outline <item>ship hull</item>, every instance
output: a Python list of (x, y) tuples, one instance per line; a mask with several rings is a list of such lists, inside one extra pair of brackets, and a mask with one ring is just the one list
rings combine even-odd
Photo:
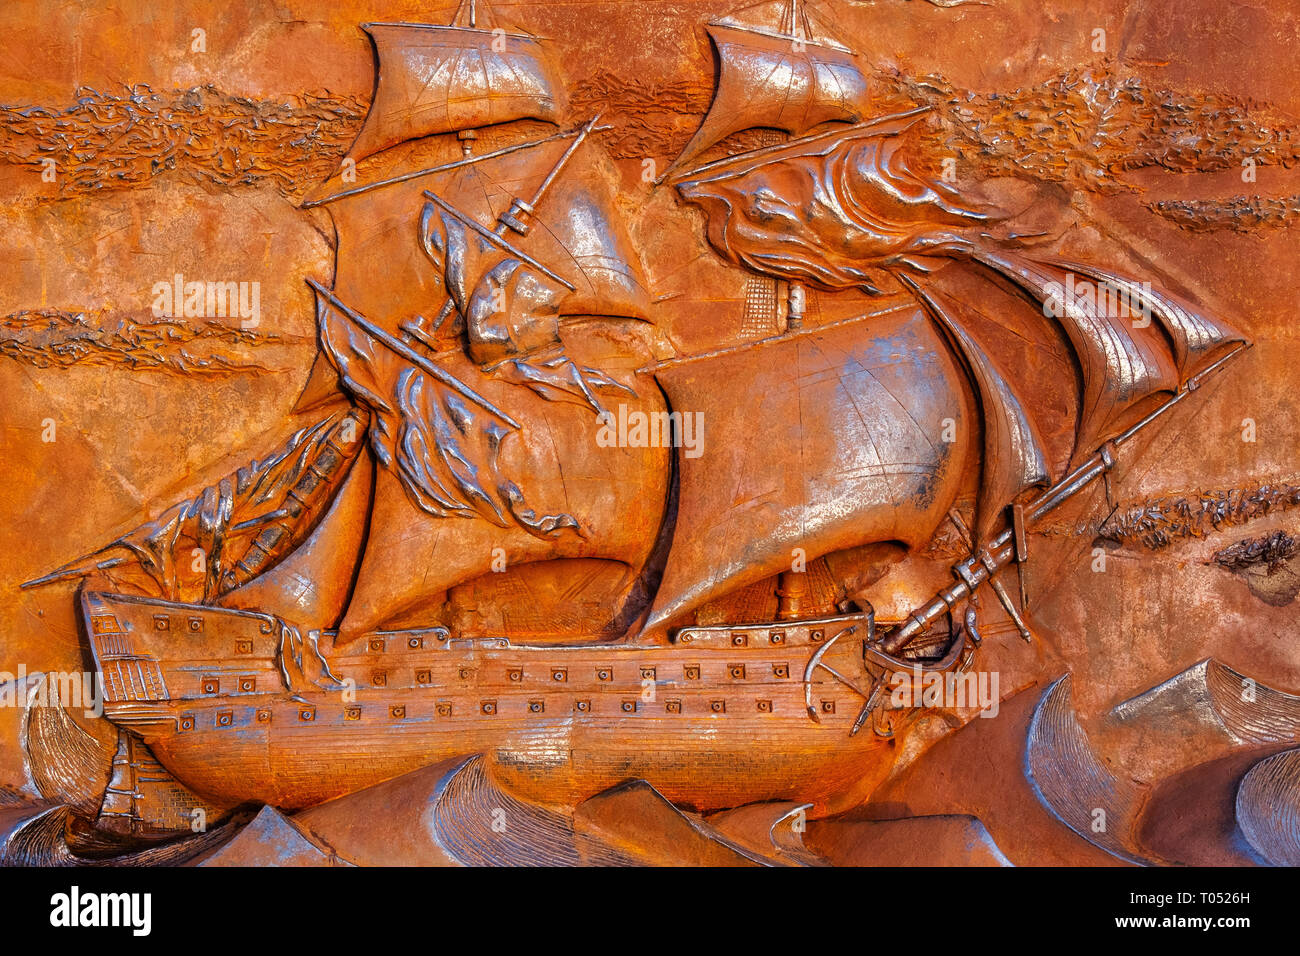
[(809, 660), (825, 646), (821, 660), (860, 689), (871, 685), (861, 657), (866, 622), (860, 618), (683, 630), (672, 644), (517, 646), (499, 638), (453, 639), (444, 628), (380, 632), (322, 660), (334, 679), (306, 679), (313, 651), (270, 615), (88, 592), (82, 599), (92, 648), (104, 682), (106, 717), (141, 736), (164, 767), (193, 791), (223, 807), (258, 801), (287, 809), (307, 808), (445, 759), (485, 753), (494, 779), (523, 798), (569, 806), (629, 779), (646, 779), (671, 801), (703, 811), (774, 799), (811, 803), (816, 814), (861, 800), (893, 765), (894, 745), (867, 730), (851, 735), (863, 698), (821, 667), (806, 675)]

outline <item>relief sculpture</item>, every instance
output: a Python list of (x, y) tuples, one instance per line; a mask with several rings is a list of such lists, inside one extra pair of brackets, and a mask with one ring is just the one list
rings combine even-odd
[[(1294, 404), (1268, 293), (1253, 297), (1204, 251), (1240, 228), (1242, 205), (1205, 206), (1200, 179), (1247, 168), (1236, 154), (1187, 144), (1227, 122), (1260, 178), (1295, 150), (1280, 114), (1185, 92), (1143, 94), (1146, 60), (1076, 41), (1096, 62), (1055, 86), (984, 77), (979, 97), (908, 64), (944, 36), (986, 36), (1033, 4), (690, 3), (691, 17), (607, 3), (591, 24), (571, 6), (463, 1), (435, 7), (344, 4), (356, 26), (306, 13), (323, 58), (367, 47), (374, 74), (306, 92), (289, 104), (203, 89), (84, 96), (85, 115), (156, 132), (228, 110), (229, 158), (202, 138), (99, 182), (92, 143), (66, 147), (86, 166), (21, 200), (28, 219), (78, 223), (98, 203), (208, 210), (177, 221), (177, 237), (258, 197), (249, 288), (154, 247), (148, 310), (9, 296), (4, 387), (76, 396), (53, 420), (110, 448), (143, 447), (172, 462), (142, 470), (135, 515), (96, 496), (56, 548), (23, 513), (40, 477), (11, 460), (7, 507), (12, 589), (4, 617), (65, 635), (44, 664), (17, 630), (10, 635), (0, 857), (9, 864), (944, 864), (1295, 863), (1300, 664), (1284, 621), (1296, 593)], [(35, 180), (51, 141), (88, 139), (75, 110), (9, 107), (0, 159)], [(1077, 98), (1104, 114), (1131, 108), (1145, 150), (1112, 147), (1102, 117), (1085, 141)], [(107, 468), (84, 456), (58, 474), (65, 507), (77, 508), (79, 469)], [(99, 707), (78, 706), (56, 675), (84, 670)], [(187, 429), (159, 431), (132, 401), (158, 401)], [(906, 55), (871, 48), (871, 25), (896, 24)], [(1189, 811), (1217, 824), (1189, 839), (1174, 822)], [(657, 74), (618, 64), (656, 56)], [(224, 451), (197, 462), (184, 444)], [(181, 395), (213, 402), (201, 419)], [(89, 400), (110, 375), (112, 402)]]

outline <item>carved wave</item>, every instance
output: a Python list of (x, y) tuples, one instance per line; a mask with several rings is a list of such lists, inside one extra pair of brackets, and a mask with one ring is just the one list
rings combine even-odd
[(1103, 193), (1136, 189), (1124, 174), (1157, 167), (1176, 173), (1204, 172), (1239, 167), (1243, 158), (1252, 157), (1260, 165), (1286, 165), (1300, 154), (1300, 138), (1293, 120), (1234, 97), (1207, 93), (1186, 93), (1156, 88), (1140, 77), (1112, 75), (1096, 68), (1078, 68), (1036, 85), (1007, 92), (978, 93), (953, 86), (941, 77), (912, 78), (881, 72), (875, 79), (890, 107), (932, 106), (940, 118), (940, 126), (929, 133), (932, 156), (948, 155), (957, 144), (981, 177), (1025, 175), (1047, 182), (1059, 182)]
[(1241, 740), (1256, 744), (1266, 744), (1300, 739), (1300, 697), (1266, 686), (1212, 659), (1206, 668), (1205, 679), (1212, 707), (1226, 728)]
[(438, 800), (434, 813), (434, 826), (440, 841), (455, 857), (467, 865), (554, 866), (599, 865), (634, 865), (637, 859), (598, 841), (575, 832), (572, 817), (534, 804), (521, 802), (495, 785), (486, 771), (481, 757), (476, 757), (452, 776)]
[(1252, 847), (1270, 863), (1276, 866), (1300, 866), (1300, 750), (1291, 750), (1270, 757), (1255, 765), (1243, 778), (1238, 788), (1235, 806), (1237, 820), (1243, 834)]
[(1028, 730), (1026, 753), (1026, 775), (1043, 805), (1071, 829), (1090, 843), (1127, 862), (1146, 863), (1129, 846), (1142, 799), (1141, 790), (1135, 785), (1116, 776), (1096, 754), (1073, 709), (1069, 674), (1065, 675), (1048, 687), (1036, 708)]
[(1216, 552), (1212, 558), (1215, 563), (1229, 570), (1242, 570), (1262, 565), (1271, 572), (1279, 569), (1300, 553), (1300, 540), (1282, 530), (1269, 534), (1243, 539)]
[[(12, 830), (0, 843), (0, 865), (58, 867), (160, 866), (178, 865), (228, 840), (240, 824), (225, 823), (200, 834), (184, 836), (161, 844), (140, 849), (131, 849), (128, 844), (109, 842), (104, 836), (79, 827), (74, 811), (66, 806), (55, 806), (39, 812)], [(80, 839), (70, 841), (70, 835), (79, 835)]]
[[(50, 800), (67, 800), (75, 810), (88, 814), (98, 810), (103, 791), (108, 782), (113, 753), (73, 721), (62, 706), (37, 703), (37, 687), (33, 687), (26, 719), (25, 753), (33, 780), (42, 796)], [(47, 694), (51, 684), (49, 675), (42, 675), (40, 679), (45, 685)]]
[(1287, 227), (1300, 217), (1300, 195), (1283, 198), (1252, 196), (1236, 196), (1225, 199), (1162, 200), (1146, 204), (1148, 209), (1184, 229), (1195, 232), (1227, 229), (1244, 234), (1253, 234), (1262, 228)]
[(1254, 595), (1269, 605), (1279, 607), (1289, 604), (1300, 594), (1300, 539), (1283, 530), (1277, 530), (1271, 533), (1241, 539), (1216, 552), (1211, 559), (1217, 565), (1240, 576)]

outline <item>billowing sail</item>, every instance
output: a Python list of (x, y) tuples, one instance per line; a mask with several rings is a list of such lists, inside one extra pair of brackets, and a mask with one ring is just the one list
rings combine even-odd
[[(823, 134), (713, 164), (677, 187), (683, 196), (708, 210), (708, 240), (723, 257), (765, 275), (835, 289), (871, 289), (884, 278), (900, 282), (921, 304), (974, 387), (982, 436), (975, 532), (986, 541), (1006, 509), (1032, 487), (1059, 480), (1069, 460), (1049, 461), (1031, 403), (985, 333), (986, 318), (976, 321), (982, 287), (1006, 280), (1025, 293), (1023, 321), (1053, 324), (1064, 332), (1083, 391), (1073, 426), (1073, 461), (1085, 457), (1132, 425), (1243, 338), (1226, 323), (1146, 284), (1103, 269), (1035, 254), (988, 233), (997, 211), (964, 210), (942, 186), (925, 182), (906, 167), (899, 145), (908, 118), (887, 118), (839, 133)], [(739, 460), (707, 454), (697, 463), (681, 461), (681, 511), (651, 625), (679, 622), (709, 597), (788, 568), (790, 550), (797, 547), (808, 560), (850, 544), (894, 539), (885, 516), (916, 503), (897, 487), (901, 463), (935, 462), (917, 454), (923, 445), (896, 444), (915, 426), (920, 439), (935, 439), (931, 392), (890, 388), (911, 418), (912, 427), (892, 417), (887, 405), (863, 405), (832, 392), (805, 416), (790, 394), (817, 395), (827, 381), (847, 394), (859, 362), (831, 361), (823, 368), (808, 367), (803, 351), (824, 332), (808, 331), (761, 347), (744, 356), (763, 380), (747, 380), (740, 394), (760, 394), (780, 407), (760, 421), (791, 422), (780, 435), (733, 441), (746, 446)], [(867, 348), (881, 328), (862, 322), (837, 328), (842, 356)], [(703, 390), (684, 389), (671, 373), (660, 377), (676, 412), (710, 401)], [(852, 488), (851, 498), (843, 501), (821, 483), (823, 455), (840, 463), (837, 488)], [(781, 365), (810, 371), (811, 377), (769, 369), (768, 353), (795, 348)], [(836, 445), (810, 453), (808, 434), (825, 429), (836, 436)], [(954, 286), (977, 298), (967, 303), (945, 291), (950, 269), (966, 278)], [(712, 433), (726, 436), (728, 414), (714, 405)], [(944, 485), (935, 471), (926, 503), (945, 500)], [(917, 376), (943, 394), (941, 375), (929, 368)], [(885, 471), (864, 469), (862, 455), (879, 457)], [(935, 527), (914, 515), (915, 527), (927, 533)], [(745, 372), (727, 369), (726, 381), (743, 380)], [(813, 478), (794, 481), (782, 467)], [(761, 207), (746, 199), (762, 195)]]
[[(593, 416), (604, 410), (604, 396), (641, 404), (628, 386), (571, 359), (561, 332), (566, 317), (647, 319), (650, 295), (635, 248), (614, 211), (615, 169), (584, 128), (547, 133), (535, 124), (504, 129), (475, 156), (441, 133), (527, 118), (556, 121), (563, 113), (558, 99), (531, 93), (550, 88), (541, 47), (533, 39), (475, 28), (472, 2), (467, 23), (447, 28), (371, 27), (381, 63), (376, 100), (351, 155), (356, 160), (373, 153), (357, 183), (336, 174), (309, 204), (328, 206), (337, 231), (337, 263), (332, 290), (319, 289), (322, 352), (304, 400), (314, 400), (333, 383), (375, 414), (369, 442), (378, 463), (366, 546), (340, 642), (470, 576), (479, 549), (467, 544), (458, 565), (444, 554), (454, 538), (489, 535), (513, 543), (511, 554), (585, 548), (582, 529), (608, 527), (614, 520), (572, 474), (556, 467), (561, 494), (541, 494), (555, 503), (550, 511), (533, 510), (535, 479), (522, 488), (510, 479), (535, 471), (503, 464), (519, 453), (534, 454), (531, 433), (509, 417), (520, 406), (547, 418), (551, 430), (567, 428), (589, 446)], [(629, 525), (603, 555), (599, 546), (590, 553), (639, 566), (653, 537)], [(394, 573), (390, 560), (428, 564), (435, 549), (439, 575)], [(472, 48), (481, 48), (477, 67), (448, 71), (445, 65)], [(546, 455), (565, 443), (551, 433)], [(466, 399), (466, 388), (492, 396)]]
[(975, 259), (1018, 284), (1060, 321), (1079, 359), (1084, 385), (1083, 407), (1076, 445), (1076, 456), (1090, 454), (1108, 436), (1119, 432), (1130, 415), (1137, 412), (1149, 399), (1161, 392), (1172, 392), (1178, 385), (1178, 373), (1167, 344), (1158, 335), (1141, 335), (1130, 326), (1133, 317), (1086, 300), (1072, 291), (1069, 270), (1014, 254), (981, 249)]
[(1184, 381), (1196, 374), (1221, 354), (1226, 344), (1242, 341), (1241, 337), (1220, 320), (1180, 301), (1171, 294), (1097, 268), (1070, 262), (1056, 261), (1057, 266), (1090, 278), (1104, 287), (1114, 290), (1126, 302), (1136, 304), (1138, 314), (1154, 317), (1172, 342), (1174, 357), (1179, 371), (1180, 381)]
[[(464, 319), (453, 309), (445, 277), (421, 245), (427, 190), (488, 229), (495, 229), (517, 201), (528, 202), (579, 131), (572, 130), (539, 135), (535, 130), (514, 130), (480, 155), (463, 154), (455, 141), (435, 135), (521, 119), (560, 121), (565, 108), (541, 43), (534, 38), (496, 28), (476, 0), (463, 0), (447, 27), (404, 23), (367, 25), (379, 60), (376, 93), (364, 127), (348, 156), (355, 161), (374, 155), (361, 175), (347, 175), (348, 163), (306, 197), (305, 206), (324, 205), (330, 210), (338, 237), (334, 290), (345, 302), (389, 332), (409, 340), (412, 326), (440, 348), (458, 347)], [(648, 318), (649, 296), (638, 256), (613, 210), (612, 187), (615, 175), (603, 152), (587, 139), (537, 209), (530, 209), (531, 235), (521, 240), (540, 261), (551, 262), (567, 293), (555, 306), (556, 315)], [(320, 404), (339, 388), (332, 365), (319, 355), (298, 408)]]
[[(973, 453), (975, 409), (966, 404), (962, 370), (935, 327), (915, 303), (904, 299), (878, 313), (715, 355), (671, 363), (654, 372), (674, 410), (702, 426), (702, 440), (695, 455), (679, 451), (679, 505), (668, 562), (645, 630), (675, 626), (706, 601), (834, 551), (887, 540), (918, 547), (928, 541), (958, 495), (963, 470)], [(946, 419), (953, 423), (953, 442), (939, 439)]]
[(937, 289), (925, 290), (905, 276), (905, 282), (945, 332), (954, 349), (964, 360), (976, 389), (980, 404), (983, 439), (981, 479), (975, 518), (975, 536), (977, 541), (987, 540), (999, 513), (1028, 488), (1048, 485), (1051, 476), (1038, 425), (1020, 399), (1000, 363), (983, 348), (970, 330), (974, 326), (963, 303)]
[(356, 162), (397, 144), (420, 137), (472, 129), (528, 118), (561, 123), (567, 110), (561, 87), (554, 79), (538, 40), (530, 35), (453, 24), (445, 26), (402, 23), (373, 23), (364, 25), (374, 44), (380, 68), (376, 92), (362, 129), (347, 156)]
[(702, 125), (667, 172), (678, 170), (730, 135), (751, 128), (774, 128), (799, 136), (818, 125), (831, 121), (856, 122), (863, 118), (867, 100), (867, 83), (851, 50), (829, 39), (810, 37), (806, 17), (791, 12), (789, 33), (725, 20), (708, 24), (707, 31), (718, 53), (721, 72), (713, 101)]

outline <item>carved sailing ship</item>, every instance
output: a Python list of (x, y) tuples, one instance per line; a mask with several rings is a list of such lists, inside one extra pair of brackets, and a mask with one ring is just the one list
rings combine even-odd
[[(728, 260), (783, 284), (785, 329), (761, 341), (609, 374), (573, 355), (565, 317), (602, 317), (643, 325), (651, 306), (635, 253), (610, 211), (589, 136), (596, 120), (572, 128), (539, 41), (513, 32), (495, 46), (472, 1), (449, 26), (370, 24), (381, 72), (371, 111), (341, 173), (307, 201), (330, 208), (340, 237), (334, 287), (315, 286), (322, 349), (298, 408), (324, 415), (272, 455), (43, 581), (86, 576), (81, 607), (111, 721), (143, 741), (167, 770), (219, 808), (256, 800), (287, 808), (306, 807), (452, 756), (488, 752), (503, 783), (543, 802), (571, 802), (640, 776), (671, 800), (703, 810), (773, 799), (803, 800), (822, 813), (857, 802), (887, 772), (894, 747), (883, 711), (892, 672), (967, 668), (981, 639), (974, 595), (987, 582), (1024, 636), (1029, 629), (997, 574), (1025, 557), (1026, 529), (1113, 466), (1116, 450), (1233, 356), (1242, 339), (1214, 317), (1107, 271), (1029, 256), (984, 235), (989, 218), (909, 173), (898, 157), (917, 113), (862, 122), (866, 84), (850, 50), (813, 31), (806, 9), (791, 1), (776, 26), (722, 20), (708, 27), (723, 66), (713, 106), (667, 177), (709, 215), (709, 242)], [(563, 407), (589, 440), (592, 416), (617, 399), (652, 411), (702, 412), (715, 443), (703, 457), (628, 452), (606, 475), (648, 474), (609, 507), (538, 514), (498, 457)], [(498, 539), (513, 566), (561, 559), (613, 561), (627, 568), (608, 616), (620, 631), (522, 641), (513, 635), (461, 633), (447, 623), (402, 624), (427, 599), (487, 571)], [(1037, 308), (1049, 302), (1078, 363), (1082, 397), (1069, 440), (1045, 437), (971, 308), (929, 278), (940, 258), (1010, 283)], [(815, 607), (791, 553), (811, 561), (887, 541), (916, 552), (952, 519), (973, 463), (979, 477), (965, 560), (953, 568), (958, 581), (904, 619), (880, 622), (864, 600)], [(801, 327), (805, 287), (881, 294), (883, 306), (829, 325)], [(776, 580), (780, 596), (775, 620), (700, 621), (709, 602)], [(1145, 327), (1056, 287), (1086, 275), (1148, 318)], [(783, 129), (792, 139), (691, 167), (735, 133), (756, 128)], [(774, 234), (770, 217), (746, 215), (750, 197), (791, 185), (789, 234)], [(418, 543), (452, 528), (487, 528), (452, 555)], [(756, 395), (774, 434), (756, 443), (749, 435)], [(931, 430), (954, 418), (960, 436), (946, 447)], [(831, 198), (797, 190), (824, 182), (850, 185)], [(832, 236), (801, 212), (833, 209)], [(184, 571), (191, 546), (207, 555), (201, 571)], [(136, 595), (106, 584), (135, 573)]]

